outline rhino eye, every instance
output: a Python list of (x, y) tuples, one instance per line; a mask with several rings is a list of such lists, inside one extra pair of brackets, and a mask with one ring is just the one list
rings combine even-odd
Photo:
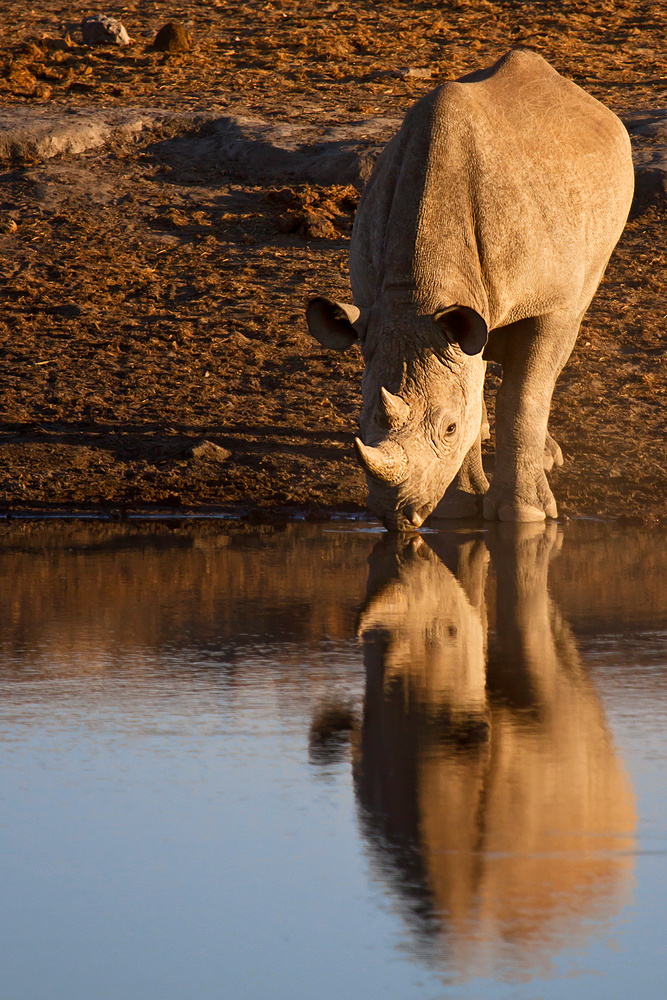
[(434, 413), (434, 424), (437, 429), (436, 433), (440, 440), (450, 439), (455, 436), (458, 430), (458, 415), (450, 410), (448, 412), (444, 407)]

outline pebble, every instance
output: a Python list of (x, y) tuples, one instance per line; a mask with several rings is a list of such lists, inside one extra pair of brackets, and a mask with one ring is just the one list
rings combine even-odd
[(431, 79), (433, 75), (431, 68), (407, 67), (404, 67), (393, 70), (378, 70), (370, 73), (370, 79), (389, 78), (404, 78)]
[(81, 30), (84, 44), (91, 46), (106, 44), (115, 44), (121, 46), (130, 44), (130, 38), (127, 31), (121, 22), (114, 18), (100, 14), (96, 14), (84, 18), (81, 23)]
[(236, 345), (240, 347), (244, 347), (251, 344), (251, 339), (239, 332), (235, 332), (224, 338), (227, 343)]
[(189, 51), (192, 47), (192, 38), (190, 34), (184, 26), (177, 22), (169, 22), (160, 28), (155, 37), (153, 44), (153, 48), (159, 51), (168, 52), (184, 52)]
[(204, 439), (192, 447), (192, 457), (201, 460), (212, 460), (218, 462), (226, 462), (231, 456), (233, 452), (206, 439)]
[(401, 78), (411, 78), (430, 79), (432, 76), (432, 70), (429, 68), (407, 67), (396, 70), (394, 75)]

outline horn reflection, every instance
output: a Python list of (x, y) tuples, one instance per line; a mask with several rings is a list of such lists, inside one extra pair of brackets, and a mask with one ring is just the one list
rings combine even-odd
[[(509, 959), (515, 969), (534, 968), (564, 944), (572, 943), (591, 917), (610, 916), (626, 901), (630, 883), (636, 817), (632, 791), (612, 744), (597, 693), (583, 669), (570, 631), (546, 590), (548, 566), (559, 542), (556, 525), (496, 525), (481, 536), (440, 535), (424, 540), (384, 537), (371, 554), (367, 601), (359, 620), (367, 680), (363, 722), (355, 739), (354, 774), (362, 827), (384, 876), (394, 885), (420, 949), (464, 972), (483, 973), (485, 965)], [(489, 624), (486, 617), (485, 590), (492, 599)], [(490, 555), (494, 571), (486, 581)]]

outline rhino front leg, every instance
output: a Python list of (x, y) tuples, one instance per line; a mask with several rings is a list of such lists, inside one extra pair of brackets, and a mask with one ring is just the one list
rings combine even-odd
[(548, 517), (557, 518), (557, 506), (545, 475), (544, 464), (548, 417), (556, 379), (571, 353), (581, 321), (581, 316), (554, 314), (548, 316), (522, 321), (504, 329), (503, 378), (496, 400), (496, 460), (493, 481), (484, 500), (484, 516), (489, 520), (514, 521), (540, 521)]

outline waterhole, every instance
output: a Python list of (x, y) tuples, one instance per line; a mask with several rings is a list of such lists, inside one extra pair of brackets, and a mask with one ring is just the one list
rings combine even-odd
[(667, 533), (589, 523), (483, 527), (392, 538), (369, 523), (240, 527), (226, 525), (5, 524), (0, 531), (0, 961), (3, 997), (112, 1000), (415, 998), (663, 998), (667, 973), (664, 932), (667, 910)]

